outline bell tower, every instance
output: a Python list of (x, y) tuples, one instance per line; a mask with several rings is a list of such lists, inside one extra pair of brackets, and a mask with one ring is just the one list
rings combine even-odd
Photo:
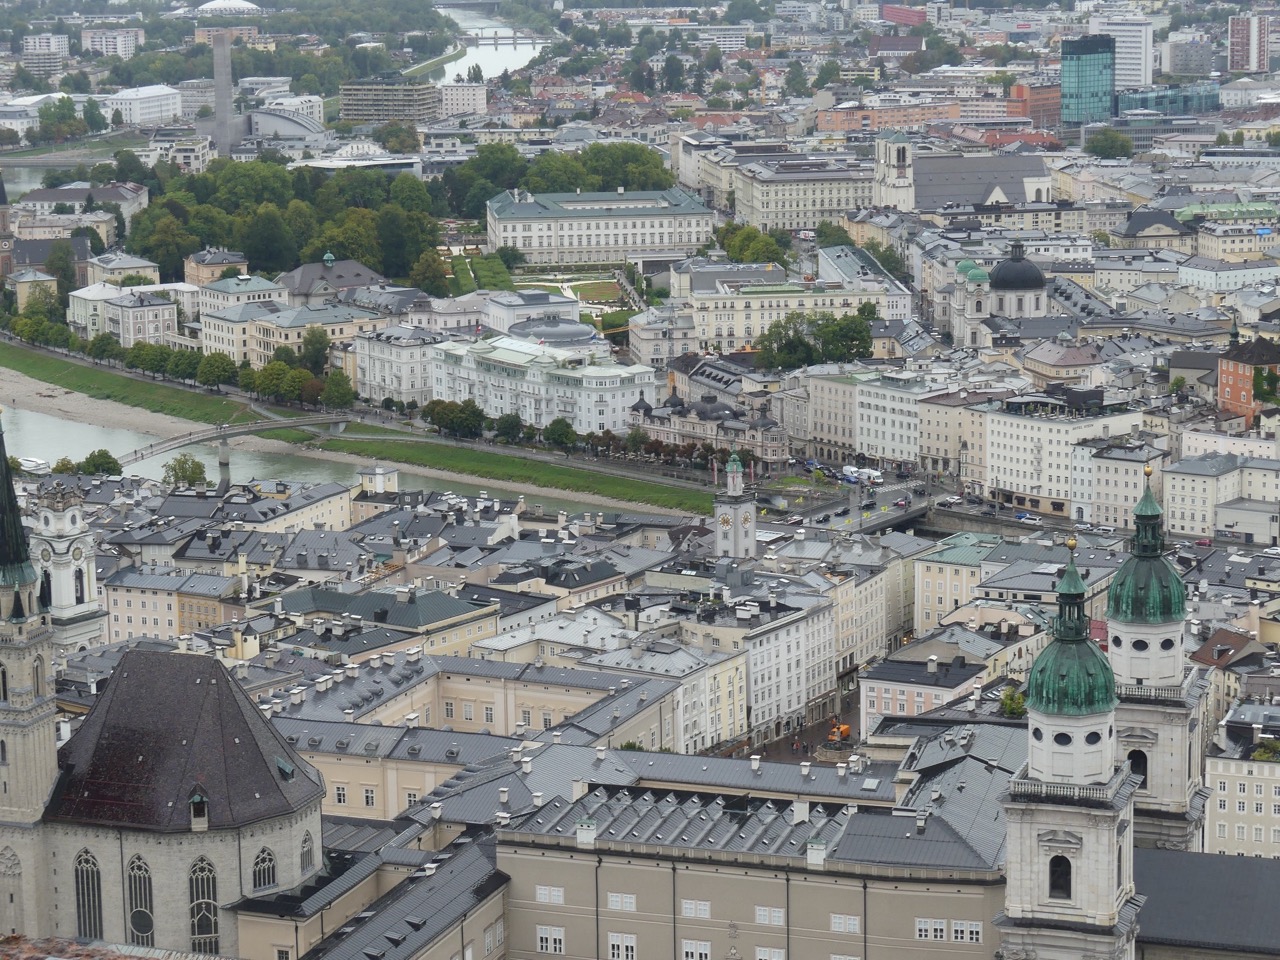
[(1150, 487), (1151, 465), (1145, 466), (1146, 490), (1134, 510), (1135, 533), (1130, 542), (1130, 556), (1117, 572), (1109, 588), (1107, 616), (1109, 657), (1115, 675), (1119, 702), (1116, 711), (1117, 751), (1141, 780), (1135, 799), (1135, 843), (1140, 846), (1202, 851), (1207, 791), (1202, 782), (1204, 740), (1196, 731), (1204, 730), (1208, 680), (1187, 663), (1184, 647), (1186, 589), (1177, 571), (1165, 556), (1161, 508)]
[(46, 865), (40, 852), (40, 822), (57, 775), (55, 701), (52, 678), (55, 650), (46, 615), (39, 610), (39, 576), (29, 559), (28, 545), (0, 428), (0, 934), (40, 929), (41, 905), (36, 901), (44, 885), (36, 882)]
[(726, 490), (716, 494), (713, 500), (714, 526), (716, 530), (716, 556), (744, 559), (755, 559), (757, 550), (756, 531), (756, 511), (754, 494), (746, 491), (741, 461), (735, 451), (730, 457), (726, 466)]
[(914, 211), (915, 205), (914, 174), (913, 170), (914, 144), (900, 131), (893, 131), (877, 138), (875, 144), (875, 170), (873, 184), (873, 205), (877, 207), (892, 207), (902, 211)]
[(1052, 642), (1036, 657), (1027, 682), (1029, 760), (1010, 782), (1002, 801), (1007, 822), (1005, 910), (996, 918), (1002, 945), (996, 956), (1064, 960), (1093, 956), (1132, 960), (1142, 898), (1134, 893), (1131, 819), (1137, 781), (1123, 761), (1117, 766), (1115, 754), (1115, 681), (1105, 654), (1090, 638), (1084, 584), (1071, 557), (1060, 581)]
[(58, 481), (41, 493), (36, 504), (36, 522), (30, 538), (30, 550), (40, 581), (39, 597), (42, 609), (48, 613), (56, 645), (61, 653), (71, 653), (102, 644), (106, 639), (106, 612), (99, 607), (97, 592), (94, 544), (83, 512), (83, 496), (76, 490)]

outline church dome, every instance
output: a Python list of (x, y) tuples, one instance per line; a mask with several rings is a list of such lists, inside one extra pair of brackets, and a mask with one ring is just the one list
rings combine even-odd
[(975, 265), (967, 274), (967, 278), (969, 282), (978, 283), (983, 283), (988, 282), (989, 278), (988, 272), (982, 268)]
[(957, 274), (961, 277), (967, 277), (970, 271), (977, 267), (976, 262), (971, 259), (964, 259), (957, 264), (956, 269)]
[[(1165, 556), (1162, 526), (1162, 510), (1147, 483), (1146, 489), (1134, 512), (1136, 532), (1131, 541), (1131, 554), (1117, 572), (1108, 590), (1108, 618), (1120, 622), (1153, 624), (1182, 622), (1186, 613), (1186, 588), (1177, 571)], [(1151, 470), (1149, 465), (1145, 471), (1149, 478)]]
[[(1054, 638), (1035, 660), (1028, 679), (1026, 701), (1027, 709), (1048, 715), (1081, 716), (1108, 712), (1114, 708), (1116, 702), (1113, 670), (1105, 654), (1089, 636), (1089, 620), (1084, 609), (1085, 586), (1071, 558), (1058, 588), (1059, 613), (1054, 622)], [(1068, 542), (1069, 549), (1075, 550), (1073, 540)]]
[(1044, 274), (1036, 264), (1025, 257), (1025, 249), (1021, 241), (1015, 241), (1012, 245), (1010, 258), (1002, 261), (994, 267), (990, 275), (992, 290), (1015, 291), (1042, 290), (1046, 284)]

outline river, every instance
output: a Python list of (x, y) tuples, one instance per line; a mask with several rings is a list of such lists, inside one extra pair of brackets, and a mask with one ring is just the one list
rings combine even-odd
[[(9, 456), (41, 458), (52, 464), (65, 455), (77, 461), (96, 449), (106, 448), (117, 456), (145, 446), (159, 437), (129, 429), (102, 427), (61, 419), (42, 412), (6, 406), (2, 414), (5, 445)], [(232, 482), (283, 479), (292, 481), (357, 483), (357, 466), (339, 461), (285, 453), (271, 453), (240, 448), (236, 444), (249, 438), (233, 438), (230, 469)], [(459, 482), (416, 474), (409, 467), (399, 466), (401, 489), (446, 491), (473, 496), (483, 491), (505, 499), (517, 499), (521, 494), (492, 484)], [(530, 505), (539, 504), (549, 510), (566, 510), (572, 513), (602, 509), (552, 494), (524, 495)], [(128, 474), (158, 478), (164, 474), (164, 463), (178, 454), (170, 452), (127, 467)], [(218, 477), (217, 446), (207, 442), (182, 449), (204, 463), (209, 477)]]
[(509, 39), (516, 33), (511, 26), (497, 19), (471, 10), (451, 9), (446, 6), (438, 9), (457, 23), (462, 32), (481, 37), (502, 37), (502, 43), (467, 47), (467, 55), (430, 72), (429, 77), (434, 80), (451, 80), (460, 75), (465, 78), (470, 67), (478, 65), (487, 79), (499, 76), (504, 70), (515, 71), (526, 65), (548, 44), (519, 36), (513, 44)]

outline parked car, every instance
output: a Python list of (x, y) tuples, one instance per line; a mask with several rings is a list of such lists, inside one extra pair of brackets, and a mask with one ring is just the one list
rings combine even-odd
[(1195, 545), (1200, 546), (1207, 547), (1212, 546), (1212, 540), (1207, 538), (1203, 538), (1195, 540)]
[(786, 518), (783, 522), (789, 525), (798, 525), (803, 524), (804, 518), (799, 515), (793, 515)]
[(1280, 546), (1274, 546), (1263, 549), (1262, 553), (1267, 556), (1280, 557)]
[(965, 502), (972, 505), (981, 505), (985, 502), (983, 498), (979, 496), (970, 494), (965, 497)]
[(984, 515), (989, 516), (996, 516), (997, 511), (994, 505), (990, 505), (983, 512)]
[(895, 473), (895, 477), (900, 480), (907, 480), (911, 478), (911, 472), (903, 470), (900, 470)]
[(846, 506), (838, 509), (834, 511), (834, 516), (840, 517), (847, 516), (850, 512), (850, 507)]
[(956, 506), (962, 503), (962, 497), (952, 495), (941, 501), (941, 506), (950, 507)]
[(1020, 517), (1020, 522), (1031, 525), (1042, 525), (1043, 522), (1041, 517), (1032, 515)]

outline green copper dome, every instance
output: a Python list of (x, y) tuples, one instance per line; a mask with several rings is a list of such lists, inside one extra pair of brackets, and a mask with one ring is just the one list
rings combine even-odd
[(958, 275), (963, 278), (967, 277), (970, 271), (977, 267), (976, 262), (971, 259), (964, 259), (957, 264), (956, 269)]
[[(1106, 655), (1089, 637), (1089, 620), (1084, 609), (1085, 587), (1071, 558), (1058, 588), (1059, 613), (1054, 622), (1054, 638), (1036, 658), (1028, 680), (1026, 704), (1028, 709), (1050, 715), (1088, 715), (1113, 711), (1116, 702), (1114, 675)], [(1069, 541), (1069, 548), (1074, 549), (1074, 541)]]
[(1133, 511), (1136, 531), (1131, 541), (1131, 555), (1116, 573), (1108, 592), (1108, 617), (1119, 622), (1156, 624), (1182, 622), (1186, 613), (1186, 589), (1176, 570), (1165, 556), (1162, 526), (1162, 510), (1155, 498), (1148, 482), (1143, 496)]
[(983, 283), (989, 281), (989, 275), (983, 268), (975, 266), (968, 274), (968, 281), (976, 283)]

